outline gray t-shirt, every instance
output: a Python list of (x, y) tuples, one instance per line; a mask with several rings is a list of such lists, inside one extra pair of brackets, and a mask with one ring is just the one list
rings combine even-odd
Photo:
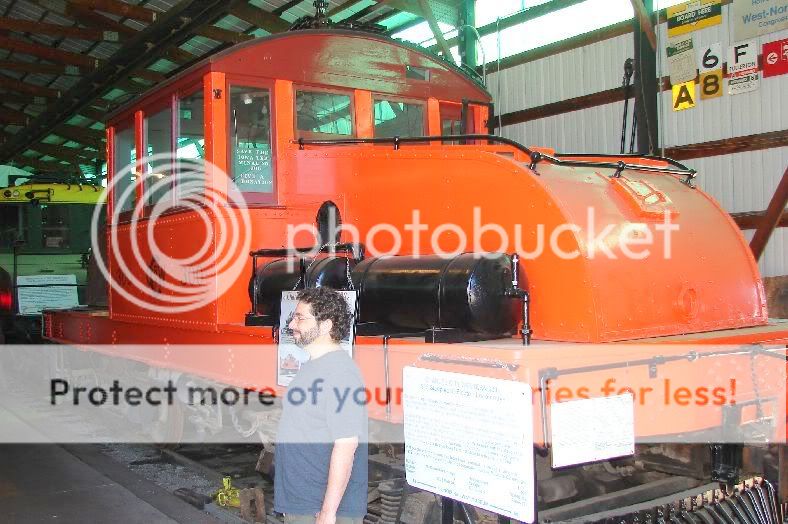
[(287, 514), (312, 515), (320, 511), (325, 493), (333, 444), (336, 439), (357, 436), (359, 440), (349, 482), (337, 512), (338, 517), (363, 517), (367, 511), (368, 457), (368, 423), (364, 383), (357, 365), (344, 350), (336, 350), (304, 363), (290, 384), (283, 399), (283, 410), (278, 430), (275, 454), (275, 511)]

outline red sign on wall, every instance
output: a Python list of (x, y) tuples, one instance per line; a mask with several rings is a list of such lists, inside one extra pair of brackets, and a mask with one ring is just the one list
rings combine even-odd
[(788, 72), (788, 38), (763, 44), (763, 77), (765, 78), (784, 74)]

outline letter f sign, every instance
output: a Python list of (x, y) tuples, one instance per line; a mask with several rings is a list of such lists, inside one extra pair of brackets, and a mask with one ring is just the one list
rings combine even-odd
[(746, 44), (742, 44), (744, 45), (739, 45), (734, 47), (735, 60), (736, 64), (738, 64), (740, 59), (745, 53), (745, 49), (747, 49), (748, 45)]

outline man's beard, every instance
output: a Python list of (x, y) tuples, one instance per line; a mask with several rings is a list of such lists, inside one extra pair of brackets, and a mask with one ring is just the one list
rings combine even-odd
[(306, 331), (300, 331), (300, 337), (296, 337), (294, 333), (294, 339), (295, 343), (299, 348), (303, 349), (315, 341), (320, 335), (318, 326), (315, 327)]

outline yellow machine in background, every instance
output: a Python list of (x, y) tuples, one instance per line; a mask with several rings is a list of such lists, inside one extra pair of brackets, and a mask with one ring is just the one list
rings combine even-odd
[[(0, 324), (0, 334), (17, 341), (35, 340), (39, 333), (40, 315), (21, 312), (16, 301), (18, 294), (14, 292), (14, 284), (18, 282), (18, 278), (39, 275), (74, 275), (80, 305), (84, 302), (84, 288), (87, 278), (87, 268), (91, 244), (90, 230), (92, 215), (96, 205), (102, 205), (102, 224), (103, 220), (102, 196), (104, 188), (98, 185), (44, 181), (37, 181), (33, 176), (25, 183), (0, 188), (0, 289), (0, 314), (3, 318)], [(47, 290), (41, 289), (40, 293), (45, 294)]]

